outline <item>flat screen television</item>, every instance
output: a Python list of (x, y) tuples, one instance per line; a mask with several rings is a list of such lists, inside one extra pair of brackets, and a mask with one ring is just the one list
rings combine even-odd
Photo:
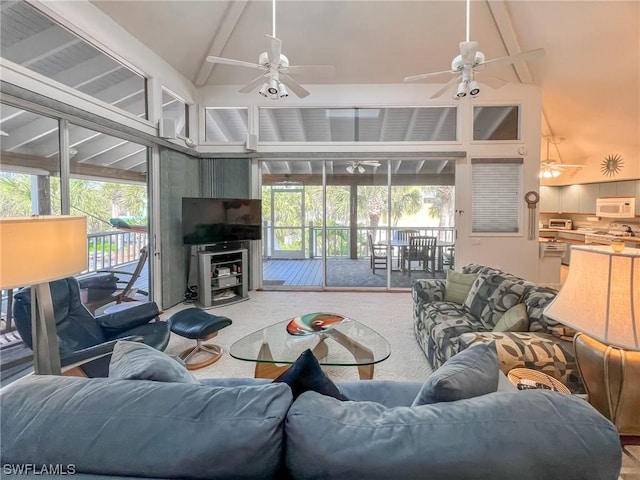
[(260, 240), (262, 235), (262, 221), (261, 200), (251, 199), (205, 198), (194, 198), (184, 197), (182, 201), (182, 227), (184, 244), (190, 245), (249, 240)]

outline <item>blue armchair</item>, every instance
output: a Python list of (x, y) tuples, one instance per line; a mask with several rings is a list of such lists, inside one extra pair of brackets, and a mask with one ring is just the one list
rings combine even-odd
[[(62, 367), (83, 363), (79, 366), (88, 377), (108, 377), (108, 365), (113, 347), (118, 339), (141, 341), (161, 351), (165, 349), (169, 341), (170, 333), (168, 324), (163, 321), (152, 322), (160, 313), (157, 305), (153, 302), (144, 303), (116, 313), (94, 317), (82, 303), (78, 282), (74, 277), (50, 282), (51, 293)], [(32, 349), (31, 308), (31, 288), (24, 288), (14, 295), (13, 313), (17, 330), (27, 346)]]

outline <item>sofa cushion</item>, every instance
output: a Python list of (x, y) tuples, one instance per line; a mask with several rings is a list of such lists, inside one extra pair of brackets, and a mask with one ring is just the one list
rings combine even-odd
[(465, 274), (449, 269), (447, 273), (445, 288), (444, 301), (448, 302), (452, 302), (460, 305), (464, 304), (466, 298), (474, 282), (477, 278), (479, 274)]
[(496, 324), (492, 331), (495, 332), (523, 332), (528, 330), (528, 318), (525, 305), (523, 303), (519, 303), (505, 312), (504, 314)]
[(553, 480), (615, 478), (622, 458), (616, 428), (584, 400), (567, 395), (544, 391), (510, 392), (498, 392), (465, 400), (412, 407), (387, 408), (375, 402), (343, 402), (311, 392), (304, 393), (294, 403), (287, 414), (285, 433), (285, 462), (293, 478), (320, 479), (414, 480), (432, 479)]
[(275, 478), (282, 465), (284, 419), (292, 401), (291, 390), (284, 383), (228, 388), (215, 388), (193, 384), (69, 377), (31, 376), (11, 384), (1, 392), (2, 447), (1, 458), (3, 464), (41, 464), (74, 465), (78, 473), (157, 478), (224, 479), (250, 478), (263, 479)]
[(419, 342), (423, 347), (433, 368), (438, 368), (449, 358), (459, 352), (458, 339), (463, 333), (479, 331), (485, 331), (485, 326), (459, 305), (448, 302), (437, 302), (430, 304), (425, 304), (414, 326)]
[(300, 395), (307, 391), (314, 391), (324, 395), (330, 396), (340, 400), (348, 400), (345, 396), (341, 394), (338, 388), (329, 378), (321, 368), (317, 360), (309, 348), (302, 353), (291, 367), (273, 381), (275, 383), (280, 382), (288, 384), (292, 391), (294, 400)]
[(124, 380), (147, 380), (163, 382), (200, 383), (187, 369), (181, 361), (143, 343), (120, 340), (115, 344), (109, 366), (109, 377)]
[(499, 372), (495, 343), (479, 344), (460, 352), (449, 359), (429, 377), (414, 400), (412, 406), (422, 405), (441, 402), (447, 402), (470, 398), (495, 392), (498, 386)]
[(503, 274), (481, 274), (474, 283), (464, 302), (464, 308), (476, 318), (481, 321), (487, 330), (492, 330), (498, 321), (506, 311), (520, 302), (525, 290), (524, 286), (516, 281), (508, 278)]

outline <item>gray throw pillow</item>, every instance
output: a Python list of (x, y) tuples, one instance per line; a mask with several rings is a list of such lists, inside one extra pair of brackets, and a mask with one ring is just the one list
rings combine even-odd
[(476, 344), (460, 352), (449, 359), (428, 378), (413, 402), (412, 406), (422, 405), (466, 399), (491, 393), (497, 390), (499, 378), (498, 360), (495, 342), (483, 344)]
[(149, 380), (161, 382), (169, 382), (199, 384), (200, 382), (185, 368), (183, 364), (164, 353), (143, 343), (127, 341), (118, 341), (114, 348), (109, 367), (109, 378), (132, 380)]

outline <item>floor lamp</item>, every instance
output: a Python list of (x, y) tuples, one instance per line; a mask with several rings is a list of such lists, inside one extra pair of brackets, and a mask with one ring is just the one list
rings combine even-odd
[(34, 354), (34, 373), (39, 374), (47, 374), (60, 375), (61, 368), (54, 313), (49, 282), (73, 275), (87, 269), (87, 238), (86, 217), (62, 216), (31, 216), (31, 217), (0, 218), (0, 289), (11, 289), (31, 285), (31, 300), (32, 342)]
[(609, 246), (573, 246), (571, 250), (571, 263), (567, 279), (558, 295), (545, 311), (545, 315), (579, 331), (574, 338), (576, 361), (591, 404), (614, 423), (620, 433), (623, 443), (637, 443), (640, 438), (640, 249), (627, 248), (617, 253)]

